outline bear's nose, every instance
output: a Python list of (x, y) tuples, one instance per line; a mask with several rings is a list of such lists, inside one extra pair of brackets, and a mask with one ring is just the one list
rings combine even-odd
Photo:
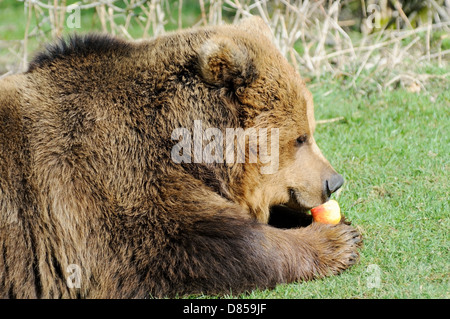
[(339, 189), (343, 184), (344, 183), (344, 179), (341, 175), (336, 173), (337, 174), (332, 175), (329, 179), (327, 179), (325, 183), (325, 187), (326, 193), (328, 197), (333, 193)]

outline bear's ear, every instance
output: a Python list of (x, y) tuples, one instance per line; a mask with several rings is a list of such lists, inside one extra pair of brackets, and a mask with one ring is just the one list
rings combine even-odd
[(230, 38), (222, 36), (217, 36), (210, 39), (203, 44), (199, 51), (199, 65), (201, 74), (205, 82), (217, 86), (225, 86), (231, 89), (236, 90), (240, 87), (250, 84), (256, 78), (256, 69), (254, 63), (247, 50), (243, 45), (239, 45)]
[(237, 27), (241, 29), (242, 30), (252, 33), (253, 35), (258, 34), (266, 36), (269, 40), (273, 41), (274, 37), (271, 30), (269, 26), (261, 17), (257, 16), (250, 16), (252, 17), (245, 18), (238, 22)]

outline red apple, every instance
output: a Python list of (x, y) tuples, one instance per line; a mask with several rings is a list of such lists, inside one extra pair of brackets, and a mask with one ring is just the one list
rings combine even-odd
[(335, 200), (330, 200), (325, 203), (310, 210), (313, 217), (314, 221), (322, 223), (331, 224), (338, 224), (341, 219), (339, 203)]

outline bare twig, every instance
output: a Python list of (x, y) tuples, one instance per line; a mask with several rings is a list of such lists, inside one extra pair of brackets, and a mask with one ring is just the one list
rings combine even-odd
[(20, 69), (23, 70), (24, 70), (27, 63), (28, 51), (27, 52), (28, 44), (28, 36), (30, 25), (32, 13), (32, 4), (28, 4), (27, 11), (28, 12), (27, 16), (27, 20), (25, 30), (24, 40), (23, 47), (23, 58), (22, 63)]
[(339, 117), (329, 119), (319, 120), (316, 121), (316, 124), (323, 124), (335, 122), (345, 120), (345, 117), (341, 116)]

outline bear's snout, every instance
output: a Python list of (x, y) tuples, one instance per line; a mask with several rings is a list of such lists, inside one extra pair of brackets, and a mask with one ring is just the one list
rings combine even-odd
[(335, 192), (343, 185), (344, 181), (344, 179), (340, 174), (336, 173), (337, 174), (333, 174), (330, 178), (325, 181), (324, 186), (324, 192), (327, 197), (330, 197), (331, 194)]

